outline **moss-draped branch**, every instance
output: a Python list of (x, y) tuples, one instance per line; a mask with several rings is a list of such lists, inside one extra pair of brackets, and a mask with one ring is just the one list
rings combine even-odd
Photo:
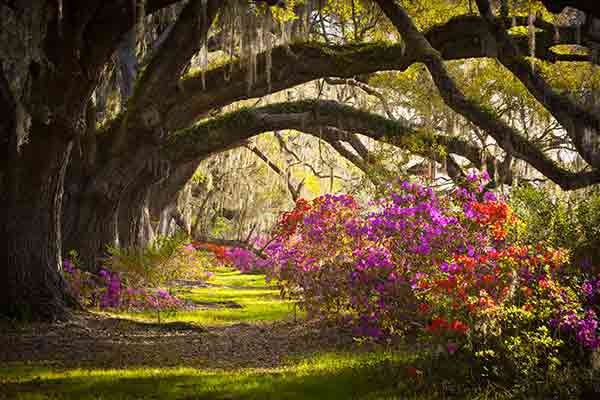
[(238, 146), (248, 139), (265, 132), (291, 129), (313, 135), (331, 143), (340, 141), (351, 143), (356, 139), (353, 134), (359, 134), (394, 145), (423, 156), (440, 159), (440, 150), (445, 153), (459, 155), (469, 160), (473, 165), (481, 166), (482, 156), (481, 149), (457, 137), (431, 133), (406, 125), (403, 121), (392, 120), (377, 114), (364, 111), (330, 100), (302, 100), (304, 101), (286, 102), (254, 108), (245, 108), (203, 121), (188, 129), (183, 130), (169, 138), (162, 151), (164, 157), (174, 164), (181, 164)]

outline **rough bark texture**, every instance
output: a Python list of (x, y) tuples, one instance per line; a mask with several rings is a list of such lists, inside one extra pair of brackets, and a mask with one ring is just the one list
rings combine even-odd
[[(35, 91), (38, 87), (48, 84), (48, 77), (52, 72), (44, 58), (44, 44), (52, 40), (52, 35), (45, 31), (53, 23), (48, 20), (48, 5), (42, 1), (15, 5), (13, 10), (0, 5), (2, 21), (0, 48), (0, 58), (2, 62), (0, 77), (2, 115), (5, 120), (1, 127), (2, 147), (6, 162), (0, 171), (1, 180), (0, 195), (0, 253), (2, 257), (0, 300), (0, 314), (16, 318), (51, 319), (64, 317), (67, 313), (67, 304), (71, 302), (61, 274), (61, 232), (60, 219), (64, 177), (72, 146), (73, 131), (71, 122), (61, 114), (56, 104), (51, 103), (44, 95)], [(69, 68), (65, 63), (57, 62), (57, 67)], [(20, 43), (14, 37), (29, 40)]]
[(64, 317), (66, 313), (66, 306), (73, 303), (66, 291), (61, 272), (61, 235), (60, 218), (63, 179), (71, 148), (71, 142), (56, 138), (48, 137), (34, 129), (31, 140), (20, 160), (21, 165), (17, 171), (11, 171), (15, 180), (13, 189), (3, 193), (0, 221), (2, 228), (2, 247), (3, 261), (0, 294), (0, 314), (18, 318), (51, 319)]
[(65, 174), (71, 152), (80, 150), (87, 120), (85, 111), (101, 70), (118, 44), (118, 39), (131, 23), (130, 19), (117, 17), (131, 13), (130, 2), (128, 6), (96, 0), (65, 3), (61, 15), (55, 1), (31, 0), (0, 4), (0, 111), (4, 120), (0, 127), (0, 146), (2, 158), (0, 165), (0, 251), (2, 266), (0, 305), (0, 314), (12, 317), (32, 319), (48, 319), (61, 318), (68, 314), (67, 306), (75, 303), (67, 291), (62, 275), (61, 253), (62, 249), (61, 216)]

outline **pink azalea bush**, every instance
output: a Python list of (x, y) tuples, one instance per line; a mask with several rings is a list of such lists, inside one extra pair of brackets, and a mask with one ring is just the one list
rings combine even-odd
[[(600, 346), (598, 319), (600, 291), (600, 277), (584, 277), (570, 265), (566, 251), (518, 242), (519, 222), (505, 201), (484, 190), (487, 176), (469, 175), (469, 187), (457, 189), (449, 193), (439, 193), (418, 183), (400, 182), (388, 186), (380, 197), (363, 207), (349, 195), (325, 195), (312, 201), (300, 200), (292, 211), (282, 214), (272, 242), (264, 251), (267, 260), (260, 263), (270, 277), (275, 278), (287, 295), (298, 300), (311, 317), (343, 320), (354, 324), (357, 335), (378, 338), (407, 332), (419, 334), (440, 345), (448, 356), (471, 357), (473, 366), (488, 376), (512, 374), (539, 380), (547, 373), (555, 373), (565, 361), (577, 359), (579, 352), (589, 354)], [(228, 250), (234, 266), (237, 262), (244, 269), (257, 260), (243, 252)]]
[(105, 309), (119, 309), (135, 311), (150, 310), (176, 310), (182, 306), (183, 302), (161, 287), (176, 279), (186, 279), (205, 280), (211, 276), (207, 263), (214, 263), (214, 259), (208, 260), (201, 252), (197, 252), (195, 246), (183, 237), (161, 238), (146, 249), (111, 249), (111, 254), (104, 262), (105, 266), (95, 274), (79, 269), (77, 255), (74, 251), (63, 261), (63, 270), (72, 292), (83, 306)]
[(63, 266), (66, 280), (69, 282), (72, 292), (83, 306), (96, 307), (102, 309), (117, 309), (133, 311), (154, 310), (175, 310), (183, 305), (182, 301), (163, 289), (153, 289), (138, 287), (132, 287), (125, 283), (120, 274), (101, 269), (97, 275), (82, 270), (76, 267), (70, 259), (64, 259)]

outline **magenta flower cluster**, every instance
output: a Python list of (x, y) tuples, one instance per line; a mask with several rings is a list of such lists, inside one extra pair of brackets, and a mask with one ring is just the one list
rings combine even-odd
[[(600, 280), (590, 280), (581, 285), (574, 285), (562, 277), (566, 257), (558, 250), (521, 244), (511, 235), (516, 219), (505, 202), (493, 193), (484, 191), (487, 176), (470, 174), (468, 178), (471, 186), (446, 193), (439, 193), (421, 184), (401, 181), (388, 185), (387, 191), (363, 207), (350, 195), (326, 195), (310, 201), (300, 200), (293, 211), (284, 213), (274, 237), (264, 251), (265, 260), (241, 249), (227, 249), (228, 259), (242, 271), (255, 270), (258, 266), (274, 279), (307, 310), (309, 317), (336, 318), (353, 323), (357, 334), (377, 338), (421, 326), (424, 333), (444, 338), (448, 353), (454, 354), (483, 333), (478, 331), (495, 315), (499, 324), (516, 306), (542, 323), (569, 334), (576, 342), (591, 350), (600, 345), (596, 303), (600, 292)], [(582, 301), (572, 298), (568, 293), (581, 293), (587, 300)]]
[(98, 307), (102, 309), (153, 310), (172, 310), (182, 306), (183, 302), (165, 290), (158, 290), (152, 291), (148, 289), (131, 287), (125, 284), (119, 274), (102, 268), (97, 275), (82, 271), (75, 266), (71, 260), (65, 258), (63, 265), (65, 276), (71, 287), (73, 292), (82, 304), (91, 307)]

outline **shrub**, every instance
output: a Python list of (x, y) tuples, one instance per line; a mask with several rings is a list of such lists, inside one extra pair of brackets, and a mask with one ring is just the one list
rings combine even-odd
[(128, 249), (114, 248), (109, 249), (110, 256), (104, 260), (104, 267), (99, 270), (97, 274), (86, 272), (79, 268), (79, 261), (76, 252), (70, 252), (63, 264), (65, 275), (73, 293), (84, 306), (104, 309), (155, 310), (160, 322), (160, 312), (176, 310), (182, 306), (182, 301), (160, 287), (176, 279), (206, 280), (211, 274), (207, 266), (215, 261), (202, 252), (197, 252), (195, 247), (182, 235), (170, 238), (162, 236), (143, 249), (133, 248)]
[(593, 191), (572, 194), (568, 196), (564, 194), (558, 195), (530, 185), (523, 185), (516, 188), (511, 194), (510, 202), (522, 223), (521, 240), (527, 244), (534, 244), (541, 243), (556, 248), (562, 248), (569, 251), (574, 264), (588, 270), (587, 272), (600, 272), (600, 271), (589, 271), (590, 267), (600, 265), (600, 193)]
[(105, 258), (103, 263), (106, 269), (117, 273), (131, 286), (156, 287), (178, 279), (201, 280), (209, 278), (208, 266), (211, 262), (201, 252), (197, 252), (194, 246), (185, 235), (179, 234), (172, 237), (160, 236), (144, 248), (127, 248), (109, 247), (109, 256)]
[[(573, 222), (567, 208), (555, 214), (545, 240), (532, 243), (534, 236), (505, 201), (482, 189), (487, 177), (470, 175), (468, 188), (460, 188), (448, 193), (440, 193), (416, 183), (398, 182), (388, 186), (383, 194), (366, 206), (361, 206), (349, 195), (326, 195), (310, 201), (300, 200), (292, 211), (282, 214), (272, 242), (266, 249), (268, 274), (277, 279), (283, 293), (298, 300), (310, 316), (348, 321), (355, 325), (357, 335), (378, 339), (417, 329), (448, 356), (469, 360), (471, 374), (477, 377), (536, 386), (536, 382), (561, 381), (565, 375), (560, 372), (565, 365), (577, 365), (600, 346), (597, 312), (600, 295), (600, 278), (586, 275), (569, 262), (569, 252), (551, 246), (571, 243), (575, 235), (569, 231)], [(595, 206), (595, 202), (577, 210), (587, 216)], [(559, 236), (559, 226), (568, 229)], [(580, 221), (576, 229), (585, 229)]]

